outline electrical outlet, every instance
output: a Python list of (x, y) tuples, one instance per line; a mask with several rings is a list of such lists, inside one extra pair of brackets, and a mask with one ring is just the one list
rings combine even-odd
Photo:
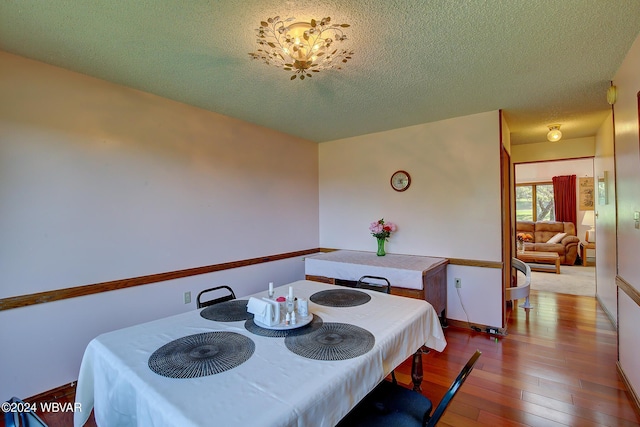
[(461, 288), (461, 280), (462, 279), (458, 278), (453, 279), (455, 280), (455, 287), (457, 288)]
[(189, 304), (191, 301), (191, 293), (192, 292), (188, 291), (184, 293), (184, 304)]
[(496, 337), (502, 336), (503, 337), (507, 335), (505, 330), (501, 328), (491, 327), (487, 327), (485, 330), (485, 332)]

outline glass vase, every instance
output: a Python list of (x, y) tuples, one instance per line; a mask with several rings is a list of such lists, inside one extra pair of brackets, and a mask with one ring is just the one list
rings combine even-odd
[(381, 238), (377, 238), (377, 256), (384, 256), (386, 255), (385, 248), (385, 240), (387, 239)]

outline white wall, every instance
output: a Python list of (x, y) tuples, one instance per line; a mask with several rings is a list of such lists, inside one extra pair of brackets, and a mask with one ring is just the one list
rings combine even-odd
[[(634, 227), (633, 213), (640, 210), (640, 152), (638, 100), (637, 95), (640, 90), (640, 39), (638, 36), (612, 82), (618, 89), (618, 99), (614, 107), (615, 151), (616, 173), (617, 213), (618, 275), (637, 290), (640, 290), (640, 230)], [(640, 395), (640, 370), (637, 363), (640, 353), (640, 330), (637, 326), (640, 322), (640, 307), (619, 290), (618, 294), (619, 338), (619, 359), (622, 368), (634, 388), (636, 395)]]
[(567, 159), (589, 157), (593, 157), (595, 152), (595, 137), (584, 137), (586, 138), (563, 139), (558, 142), (543, 141), (538, 143), (522, 144), (513, 145), (511, 149), (512, 161), (514, 163), (535, 162), (562, 159)]
[[(321, 247), (375, 251), (377, 243), (368, 230), (369, 223), (384, 218), (397, 224), (399, 230), (389, 238), (386, 252), (501, 262), (500, 157), (500, 138), (499, 111), (485, 113), (328, 142), (320, 144), (320, 243)], [(497, 326), (502, 326), (502, 304), (501, 270), (470, 267), (454, 270), (463, 283), (461, 291), (468, 299), (466, 306), (473, 322)], [(448, 275), (449, 287), (448, 318), (467, 320), (457, 299), (450, 266)], [(411, 186), (406, 192), (396, 192), (389, 186), (390, 177), (395, 170), (406, 170), (411, 176)]]
[(596, 204), (595, 209), (597, 214), (596, 223), (596, 257), (597, 261), (596, 274), (597, 296), (601, 304), (608, 314), (613, 323), (617, 325), (617, 288), (615, 280), (617, 272), (616, 237), (616, 205), (614, 152), (613, 127), (613, 118), (610, 114), (599, 130), (596, 137), (596, 156), (594, 160), (594, 181), (597, 182), (599, 177), (604, 177), (603, 172), (607, 170), (608, 176), (608, 199), (607, 203), (601, 203), (599, 198), (596, 183)]
[[(515, 166), (515, 174), (516, 184), (532, 183), (537, 182), (551, 182), (554, 176), (571, 175), (576, 175), (576, 208), (577, 236), (584, 242), (586, 231), (591, 227), (582, 225), (583, 218), (586, 211), (579, 210), (579, 178), (590, 177), (594, 177), (594, 160), (590, 158), (588, 159), (564, 160), (518, 164)], [(595, 254), (587, 254), (592, 257)]]
[[(317, 144), (209, 112), (26, 59), (0, 52), (0, 298), (158, 273), (318, 247), (318, 151)], [(194, 308), (182, 303), (184, 291), (196, 292), (219, 283), (229, 283), (240, 297), (264, 288), (269, 281), (284, 283), (304, 277), (303, 261), (294, 259), (256, 266), (0, 312), (0, 336), (14, 340), (0, 352), (0, 400), (14, 395), (26, 397), (75, 380), (84, 347), (91, 338), (105, 331)]]
[[(0, 399), (6, 400), (14, 395), (28, 397), (77, 380), (81, 360), (85, 349), (90, 340), (105, 332), (195, 309), (195, 300), (197, 291), (221, 284), (230, 284), (237, 292), (238, 297), (266, 289), (270, 280), (277, 285), (287, 283), (304, 278), (304, 263), (300, 257), (280, 261), (131, 288), (9, 310), (0, 311), (0, 335), (5, 343), (0, 354)], [(183, 294), (188, 291), (192, 292), (192, 303), (183, 305)]]

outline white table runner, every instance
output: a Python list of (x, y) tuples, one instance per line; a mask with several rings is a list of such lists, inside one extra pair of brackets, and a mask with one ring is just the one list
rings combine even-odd
[[(322, 306), (309, 302), (309, 310), (327, 322), (348, 323), (366, 329), (375, 336), (375, 344), (369, 353), (348, 360), (330, 361), (311, 360), (293, 353), (284, 346), (284, 339), (255, 335), (245, 329), (244, 322), (217, 322), (202, 318), (197, 310), (104, 334), (91, 341), (85, 352), (80, 371), (75, 401), (82, 403), (83, 412), (75, 414), (74, 423), (76, 427), (83, 425), (93, 407), (98, 426), (168, 426), (195, 427), (212, 425), (231, 426), (333, 426), (392, 370), (424, 344), (441, 352), (447, 343), (436, 314), (431, 305), (424, 301), (363, 290), (371, 295), (371, 302), (359, 306), (344, 308)], [(255, 342), (255, 352), (249, 360), (230, 370), (205, 377), (182, 379), (167, 378), (153, 373), (148, 366), (149, 357), (155, 350), (175, 339), (193, 334), (212, 331), (230, 331), (245, 335)], [(296, 296), (308, 299), (313, 294), (336, 286), (309, 281), (299, 281), (276, 289), (276, 295), (285, 295), (289, 285), (294, 287)], [(266, 296), (266, 291), (255, 296)]]
[(305, 274), (356, 281), (366, 275), (381, 276), (390, 280), (392, 286), (409, 289), (423, 289), (423, 272), (444, 261), (446, 259), (413, 255), (389, 254), (382, 256), (377, 256), (375, 252), (352, 251), (346, 250), (340, 250), (305, 257)]

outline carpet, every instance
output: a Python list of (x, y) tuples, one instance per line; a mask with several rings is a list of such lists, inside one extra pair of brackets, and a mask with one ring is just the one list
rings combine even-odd
[(594, 297), (596, 288), (595, 283), (595, 267), (591, 266), (569, 266), (561, 265), (560, 274), (541, 272), (531, 272), (531, 289), (541, 291), (546, 291), (576, 295), (590, 296)]

